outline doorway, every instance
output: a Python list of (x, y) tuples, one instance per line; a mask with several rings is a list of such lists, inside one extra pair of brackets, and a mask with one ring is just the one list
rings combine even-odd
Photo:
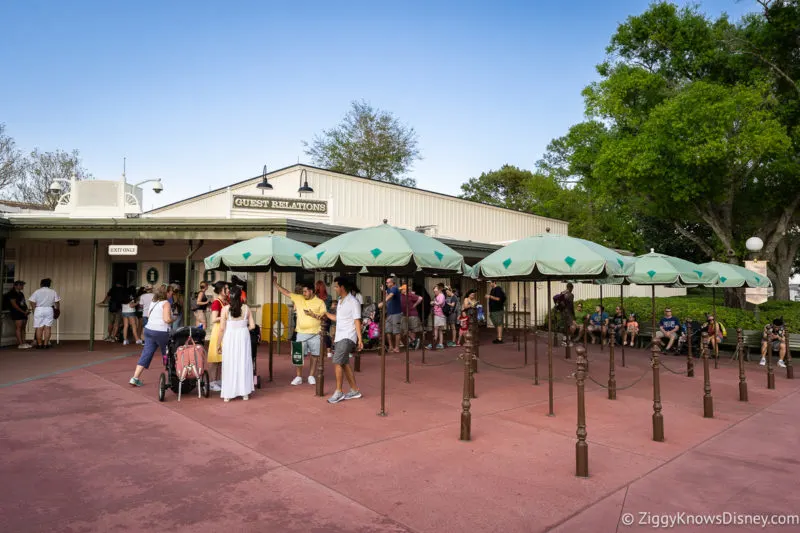
[(186, 281), (186, 268), (185, 263), (181, 262), (180, 263), (174, 262), (176, 263), (168, 263), (168, 283), (173, 284), (177, 284), (183, 287)]
[(112, 287), (118, 283), (125, 287), (138, 286), (138, 264), (134, 262), (112, 262), (111, 285)]

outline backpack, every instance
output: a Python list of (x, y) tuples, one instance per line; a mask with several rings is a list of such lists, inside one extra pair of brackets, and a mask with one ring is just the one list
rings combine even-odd
[(553, 301), (557, 309), (562, 309), (565, 307), (566, 303), (566, 298), (564, 294), (563, 293), (559, 293), (553, 296)]
[(442, 306), (442, 311), (445, 316), (449, 316), (453, 313), (454, 309), (454, 308), (453, 304), (448, 302), (445, 298), (445, 302)]

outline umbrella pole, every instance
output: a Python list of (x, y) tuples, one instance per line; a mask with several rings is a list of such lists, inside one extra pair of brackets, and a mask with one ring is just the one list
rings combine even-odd
[[(620, 306), (623, 312), (623, 316), (626, 315), (624, 307), (624, 291), (623, 293), (624, 288), (622, 284), (620, 286)], [(625, 343), (623, 342), (621, 349), (621, 363), (622, 367), (626, 367), (625, 360)], [(624, 336), (623, 339), (627, 341), (627, 336)]]
[(538, 283), (534, 281), (533, 292), (533, 308), (534, 318), (533, 322), (534, 344), (534, 385), (539, 385), (539, 369), (538, 346), (538, 304), (537, 299), (538, 287)]
[(553, 395), (553, 364), (552, 349), (553, 345), (552, 326), (552, 310), (550, 309), (551, 293), (551, 282), (548, 278), (547, 292), (548, 312), (548, 362), (549, 410), (548, 416), (554, 416)]
[[(386, 417), (385, 406), (385, 393), (386, 371), (386, 348), (385, 344), (386, 320), (386, 300), (385, 285), (381, 282), (381, 301), (383, 305), (381, 309), (381, 339), (380, 346), (381, 368), (381, 408), (378, 416)], [(384, 276), (384, 281), (388, 275), (388, 274)]]
[[(604, 311), (603, 302), (603, 287), (601, 284), (599, 287), (600, 298), (601, 314), (601, 318)], [(600, 338), (601, 341), (600, 346), (600, 352), (604, 351), (604, 341), (602, 329), (601, 327)], [(606, 332), (607, 330), (607, 325), (606, 327)]]
[(274, 288), (274, 273), (272, 268), (270, 268), (270, 277), (269, 281), (270, 285), (270, 312), (269, 335), (268, 365), (269, 371), (269, 380), (271, 383), (273, 376), (272, 377), (273, 346), (273, 326), (275, 317)]
[(406, 323), (405, 334), (405, 383), (410, 383), (410, 343), (409, 339), (410, 329), (410, 319), (409, 315), (410, 307), (410, 294), (411, 280), (406, 277), (406, 308), (405, 319)]
[(651, 342), (655, 343), (656, 339), (656, 316), (655, 293), (655, 285), (651, 285), (651, 297), (652, 303), (651, 307), (652, 319), (652, 335)]
[(516, 282), (517, 290), (517, 301), (515, 307), (514, 319), (515, 327), (515, 335), (517, 342), (517, 347), (518, 353), (521, 349), (519, 330), (519, 323), (518, 313), (520, 310), (520, 282)]
[(423, 276), (422, 283), (422, 294), (418, 295), (423, 299), (423, 303), (420, 307), (422, 316), (421, 319), (422, 330), (421, 335), (421, 345), (422, 349), (421, 362), (424, 365), (426, 361), (426, 345), (425, 341), (426, 337), (426, 328), (427, 324), (426, 320), (425, 309), (424, 297), (425, 293), (425, 280)]
[(527, 339), (528, 329), (528, 325), (527, 323), (529, 318), (528, 313), (528, 308), (527, 301), (529, 294), (528, 292), (529, 288), (527, 282), (523, 282), (523, 291), (524, 295), (523, 304), (523, 317), (522, 322), (523, 326), (524, 348), (524, 363), (527, 367), (528, 361), (528, 344)]
[[(281, 350), (281, 340), (283, 327), (282, 320), (282, 293), (278, 292), (278, 318), (277, 325), (278, 323), (277, 340), (277, 352), (280, 356)], [(270, 381), (272, 380), (272, 376), (270, 374)]]
[[(719, 328), (719, 318), (716, 311), (716, 288), (712, 286), (712, 312), (714, 316), (715, 322), (715, 328)], [(715, 369), (718, 369), (719, 359), (718, 342), (715, 338), (714, 345), (714, 356), (715, 360), (714, 365)], [(714, 334), (716, 337), (716, 329)]]

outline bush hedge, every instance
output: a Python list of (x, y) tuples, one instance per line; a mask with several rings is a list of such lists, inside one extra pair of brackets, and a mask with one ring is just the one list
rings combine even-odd
[[(722, 298), (718, 295), (716, 308), (717, 318), (728, 330), (728, 336), (732, 335), (731, 331), (739, 327), (745, 330), (761, 330), (767, 322), (782, 316), (790, 333), (800, 333), (800, 302), (782, 301), (770, 301), (759, 306), (757, 317), (755, 311), (726, 307), (722, 306)], [(689, 295), (664, 298), (656, 298), (656, 316), (658, 321), (663, 315), (663, 309), (668, 306), (681, 321), (691, 318), (704, 323), (706, 313), (711, 313), (713, 308), (711, 295)], [(642, 297), (633, 297), (624, 299), (625, 313), (636, 312), (640, 323), (649, 323), (652, 319), (652, 302), (650, 298)], [(604, 304), (609, 315), (613, 315), (615, 307), (619, 304), (619, 298), (604, 298)], [(589, 299), (582, 302), (585, 310), (593, 312), (600, 299)]]

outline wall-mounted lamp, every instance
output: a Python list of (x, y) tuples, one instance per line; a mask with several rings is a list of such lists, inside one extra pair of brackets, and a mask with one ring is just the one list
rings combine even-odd
[(158, 239), (154, 239), (152, 242), (154, 246), (164, 246), (165, 242), (165, 240)]
[(262, 180), (257, 186), (258, 189), (261, 190), (263, 196), (265, 190), (273, 190), (273, 185), (268, 182), (267, 173), (267, 166), (264, 164), (262, 176)]
[(300, 176), (300, 186), (297, 192), (301, 195), (305, 193), (312, 193), (315, 191), (309, 185), (307, 177), (307, 173), (306, 169), (302, 169)]

